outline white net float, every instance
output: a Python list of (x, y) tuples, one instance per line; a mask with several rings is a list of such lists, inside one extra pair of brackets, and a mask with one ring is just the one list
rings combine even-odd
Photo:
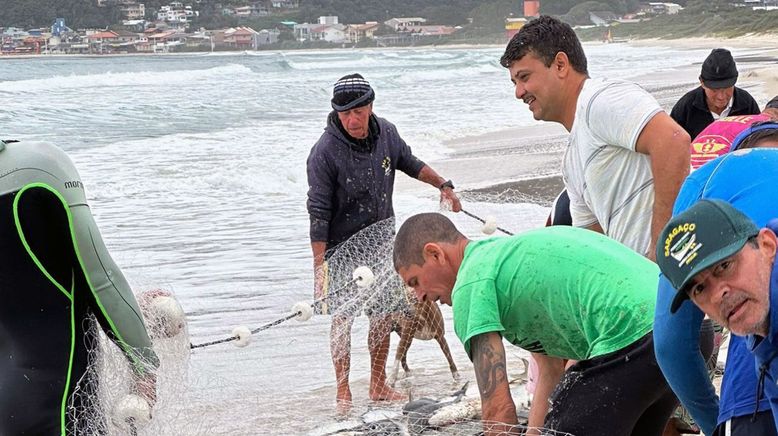
[(130, 394), (123, 398), (116, 404), (112, 418), (113, 423), (121, 429), (129, 433), (133, 427), (136, 430), (146, 426), (151, 420), (151, 408), (148, 402), (138, 395)]
[(300, 322), (303, 322), (308, 320), (312, 317), (313, 313), (313, 309), (310, 304), (302, 301), (294, 304), (291, 308), (291, 313), (300, 313), (295, 319)]
[(371, 286), (375, 281), (375, 277), (372, 271), (369, 267), (365, 266), (359, 266), (354, 270), (353, 274), (353, 278), (357, 285), (361, 288), (366, 288)]
[(173, 296), (158, 296), (152, 299), (151, 305), (151, 309), (155, 315), (159, 323), (159, 331), (166, 337), (173, 337), (179, 334), (183, 329), (186, 323), (184, 311)]
[(497, 224), (495, 216), (487, 216), (481, 228), (482, 233), (486, 235), (490, 235), (494, 233), (497, 229)]
[(241, 348), (246, 347), (251, 341), (251, 331), (248, 327), (244, 326), (238, 326), (232, 330), (232, 335), (237, 338), (234, 342), (234, 346)]

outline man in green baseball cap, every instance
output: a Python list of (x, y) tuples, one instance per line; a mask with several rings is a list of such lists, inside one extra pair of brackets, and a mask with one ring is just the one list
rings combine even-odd
[(759, 377), (755, 408), (763, 394), (769, 401), (774, 420), (778, 413), (778, 308), (778, 275), (778, 264), (776, 260), (777, 239), (775, 234), (776, 220), (771, 221), (766, 228), (759, 229), (751, 219), (725, 201), (704, 199), (699, 201), (682, 213), (671, 219), (661, 233), (657, 245), (657, 261), (662, 272), (678, 292), (673, 301), (670, 309), (673, 314), (687, 298), (713, 319), (729, 328), (736, 335), (745, 336), (747, 348), (754, 355)]
[(767, 335), (771, 273), (776, 252), (776, 235), (766, 228), (760, 230), (752, 220), (725, 201), (704, 199), (670, 220), (663, 230), (657, 243), (657, 262), (662, 272), (678, 291), (671, 306), (671, 312), (675, 313), (685, 299), (689, 299), (713, 319), (728, 327), (734, 333), (741, 336), (752, 334)]

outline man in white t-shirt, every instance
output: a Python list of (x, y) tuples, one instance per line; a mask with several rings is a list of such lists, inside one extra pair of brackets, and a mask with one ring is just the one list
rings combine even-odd
[(580, 42), (570, 26), (550, 16), (541, 16), (524, 26), (510, 41), (500, 63), (509, 70), (517, 97), (526, 103), (536, 119), (561, 123), (570, 133), (569, 144), (564, 157), (562, 172), (570, 200), (570, 210), (574, 226), (587, 228), (604, 233), (653, 260), (656, 237), (670, 217), (674, 201), (681, 184), (689, 171), (690, 137), (659, 105), (651, 95), (634, 83), (616, 80), (590, 79), (587, 70), (587, 61)]
[[(510, 41), (500, 62), (509, 70), (517, 98), (527, 103), (535, 119), (558, 122), (570, 132), (569, 143), (564, 157), (562, 171), (569, 198), (573, 226), (586, 228), (606, 234), (653, 260), (655, 256), (654, 246), (659, 233), (671, 216), (672, 208), (680, 187), (689, 171), (690, 151), (690, 137), (659, 105), (651, 95), (634, 83), (617, 80), (590, 79), (587, 70), (587, 60), (579, 40), (570, 26), (552, 17), (542, 16), (526, 24)], [(678, 434), (673, 425), (668, 425), (665, 435)]]

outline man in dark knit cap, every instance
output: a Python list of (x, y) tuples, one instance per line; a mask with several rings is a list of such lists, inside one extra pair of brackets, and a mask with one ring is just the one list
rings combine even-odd
[[(324, 132), (312, 149), (307, 161), (307, 170), (309, 186), (307, 205), (310, 218), (310, 236), (314, 262), (315, 282), (315, 300), (325, 297), (326, 260), (333, 254), (338, 246), (366, 227), (394, 216), (392, 201), (395, 171), (399, 170), (438, 189), (442, 204), (448, 204), (455, 213), (462, 209), (451, 181), (445, 179), (414, 155), (393, 124), (373, 114), (374, 89), (359, 73), (342, 77), (335, 83), (331, 103), (333, 111), (329, 114)], [(337, 379), (337, 400), (339, 412), (347, 412), (350, 408), (352, 395), (348, 383), (350, 364), (350, 333), (353, 320), (363, 308), (348, 304), (338, 304), (337, 294), (324, 299), (332, 316), (331, 351)], [(371, 371), (369, 397), (374, 401), (404, 399), (402, 395), (387, 386), (385, 370), (392, 322), (388, 305), (363, 309), (369, 319), (368, 348), (370, 353)]]
[(736, 64), (730, 51), (722, 48), (717, 48), (712, 51), (702, 64), (699, 87), (687, 93), (676, 103), (671, 112), (671, 117), (688, 132), (691, 138), (695, 138), (710, 124), (722, 118), (730, 116), (749, 115), (759, 114), (760, 110), (756, 102), (748, 92), (735, 86), (738, 76)]

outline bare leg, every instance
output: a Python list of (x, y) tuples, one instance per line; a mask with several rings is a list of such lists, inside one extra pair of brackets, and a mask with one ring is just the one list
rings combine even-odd
[(376, 316), (369, 318), (368, 348), (370, 353), (371, 371), (369, 394), (370, 399), (374, 401), (394, 401), (407, 399), (405, 396), (397, 392), (388, 386), (386, 380), (386, 372), (385, 368), (388, 355), (392, 320), (390, 316), (387, 315), (383, 316)]
[(352, 396), (349, 385), (350, 358), (351, 329), (353, 322), (353, 318), (333, 316), (332, 321), (330, 339), (331, 353), (336, 375), (337, 391), (336, 399), (337, 401), (337, 413), (342, 414), (346, 414), (351, 411), (352, 400)]

